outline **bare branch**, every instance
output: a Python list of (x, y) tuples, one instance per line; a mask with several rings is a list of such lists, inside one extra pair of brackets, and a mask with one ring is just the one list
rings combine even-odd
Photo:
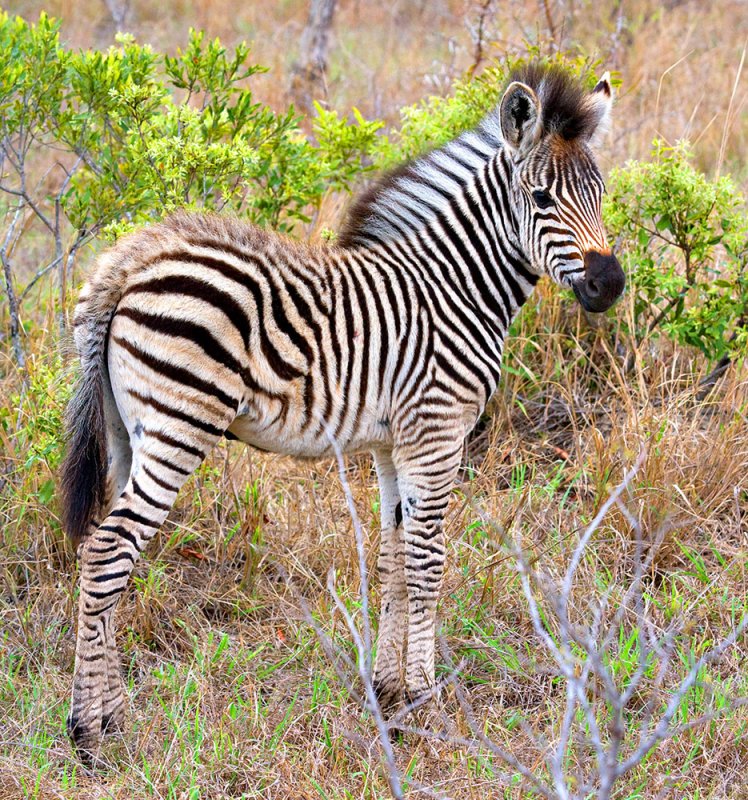
[(0, 260), (2, 264), (6, 293), (8, 297), (10, 320), (10, 333), (16, 359), (21, 370), (25, 370), (25, 356), (20, 334), (21, 326), (20, 327), (19, 301), (15, 291), (13, 271), (8, 252), (9, 246), (15, 234), (16, 228), (23, 215), (24, 204), (19, 201), (16, 207), (12, 220), (0, 249)]

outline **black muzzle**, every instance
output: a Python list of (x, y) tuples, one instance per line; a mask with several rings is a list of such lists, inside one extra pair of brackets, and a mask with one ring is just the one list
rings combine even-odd
[(602, 254), (596, 251), (587, 251), (584, 256), (585, 272), (583, 277), (572, 285), (575, 295), (585, 310), (593, 312), (602, 312), (611, 307), (623, 292), (625, 285), (625, 275), (616, 257), (611, 254)]

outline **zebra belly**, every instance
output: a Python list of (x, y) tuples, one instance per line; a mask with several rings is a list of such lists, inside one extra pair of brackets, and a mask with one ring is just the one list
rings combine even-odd
[(335, 436), (335, 431), (314, 423), (307, 425), (294, 421), (292, 413), (285, 419), (258, 419), (257, 414), (251, 413), (237, 416), (228, 428), (230, 433), (243, 442), (262, 450), (302, 458), (315, 458), (335, 455), (335, 442), (340, 450), (347, 453), (366, 451), (391, 443), (390, 425), (375, 412), (363, 409), (354, 434), (343, 428)]

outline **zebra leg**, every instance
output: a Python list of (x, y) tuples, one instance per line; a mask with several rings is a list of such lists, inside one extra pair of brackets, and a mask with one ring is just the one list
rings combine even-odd
[[(83, 758), (91, 760), (98, 749), (103, 728), (120, 721), (124, 713), (124, 698), (113, 628), (114, 612), (137, 559), (166, 518), (181, 486), (202, 460), (207, 449), (185, 444), (183, 450), (176, 438), (163, 436), (152, 440), (154, 453), (144, 448), (134, 451), (131, 475), (124, 490), (103, 522), (79, 547), (81, 577), (75, 667), (68, 731)], [(168, 448), (163, 445), (164, 439), (169, 441)]]
[[(124, 492), (130, 476), (132, 464), (132, 452), (129, 435), (118, 411), (110, 386), (107, 381), (104, 393), (105, 417), (107, 424), (107, 450), (109, 454), (109, 460), (107, 480), (107, 499), (101, 518), (108, 516), (116, 501)], [(111, 733), (121, 728), (124, 721), (125, 709), (125, 687), (121, 672), (120, 661), (113, 631), (105, 630), (106, 654), (105, 660), (106, 678), (102, 714), (102, 733)], [(110, 624), (113, 616), (107, 618), (106, 624)]]
[(407, 650), (405, 684), (406, 696), (411, 702), (429, 692), (435, 684), (435, 629), (436, 609), (444, 566), (445, 550), (443, 523), (450, 493), (459, 467), (462, 450), (462, 441), (454, 450), (454, 442), (443, 445), (446, 452), (433, 449), (422, 451), (415, 458), (404, 460), (395, 451), (399, 487), (403, 505), (404, 539), (404, 569), (408, 595), (408, 609)]
[(378, 566), (381, 588), (381, 604), (373, 686), (382, 705), (389, 705), (398, 700), (402, 689), (402, 657), (407, 621), (407, 588), (405, 583), (402, 517), (402, 510), (396, 472), (390, 452), (375, 452), (375, 460), (380, 490), (381, 539)]

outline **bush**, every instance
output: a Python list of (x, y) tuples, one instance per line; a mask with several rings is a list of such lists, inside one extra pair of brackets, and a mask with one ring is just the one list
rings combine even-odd
[(648, 337), (662, 332), (680, 344), (699, 348), (708, 359), (731, 358), (744, 353), (748, 341), (746, 311), (748, 307), (748, 226), (744, 199), (729, 177), (710, 179), (695, 169), (688, 143), (682, 142), (671, 148), (656, 140), (650, 162), (631, 161), (610, 173), (605, 208), (605, 219), (610, 237), (616, 237), (634, 301), (634, 326), (630, 333), (638, 344)]
[[(11, 316), (11, 335), (18, 362), (24, 364), (20, 319), (22, 303), (38, 280), (56, 268), (58, 279), (58, 308), (61, 327), (64, 323), (68, 279), (81, 249), (99, 233), (111, 238), (136, 225), (157, 219), (177, 207), (229, 210), (258, 224), (289, 231), (318, 207), (326, 191), (345, 188), (368, 166), (364, 162), (382, 123), (366, 121), (358, 114), (350, 122), (331, 113), (321, 113), (316, 123), (317, 143), (304, 136), (293, 108), (279, 114), (254, 100), (249, 82), (265, 68), (249, 63), (249, 48), (241, 43), (231, 55), (217, 40), (206, 42), (203, 33), (191, 31), (187, 48), (173, 57), (163, 56), (123, 35), (109, 50), (72, 52), (60, 46), (58, 23), (43, 14), (35, 25), (0, 12), (0, 189), (5, 197), (5, 227), (0, 240), (0, 251)], [(15, 253), (33, 248), (43, 262), (22, 288), (18, 286), (20, 267)], [(18, 248), (20, 241), (34, 244)]]

